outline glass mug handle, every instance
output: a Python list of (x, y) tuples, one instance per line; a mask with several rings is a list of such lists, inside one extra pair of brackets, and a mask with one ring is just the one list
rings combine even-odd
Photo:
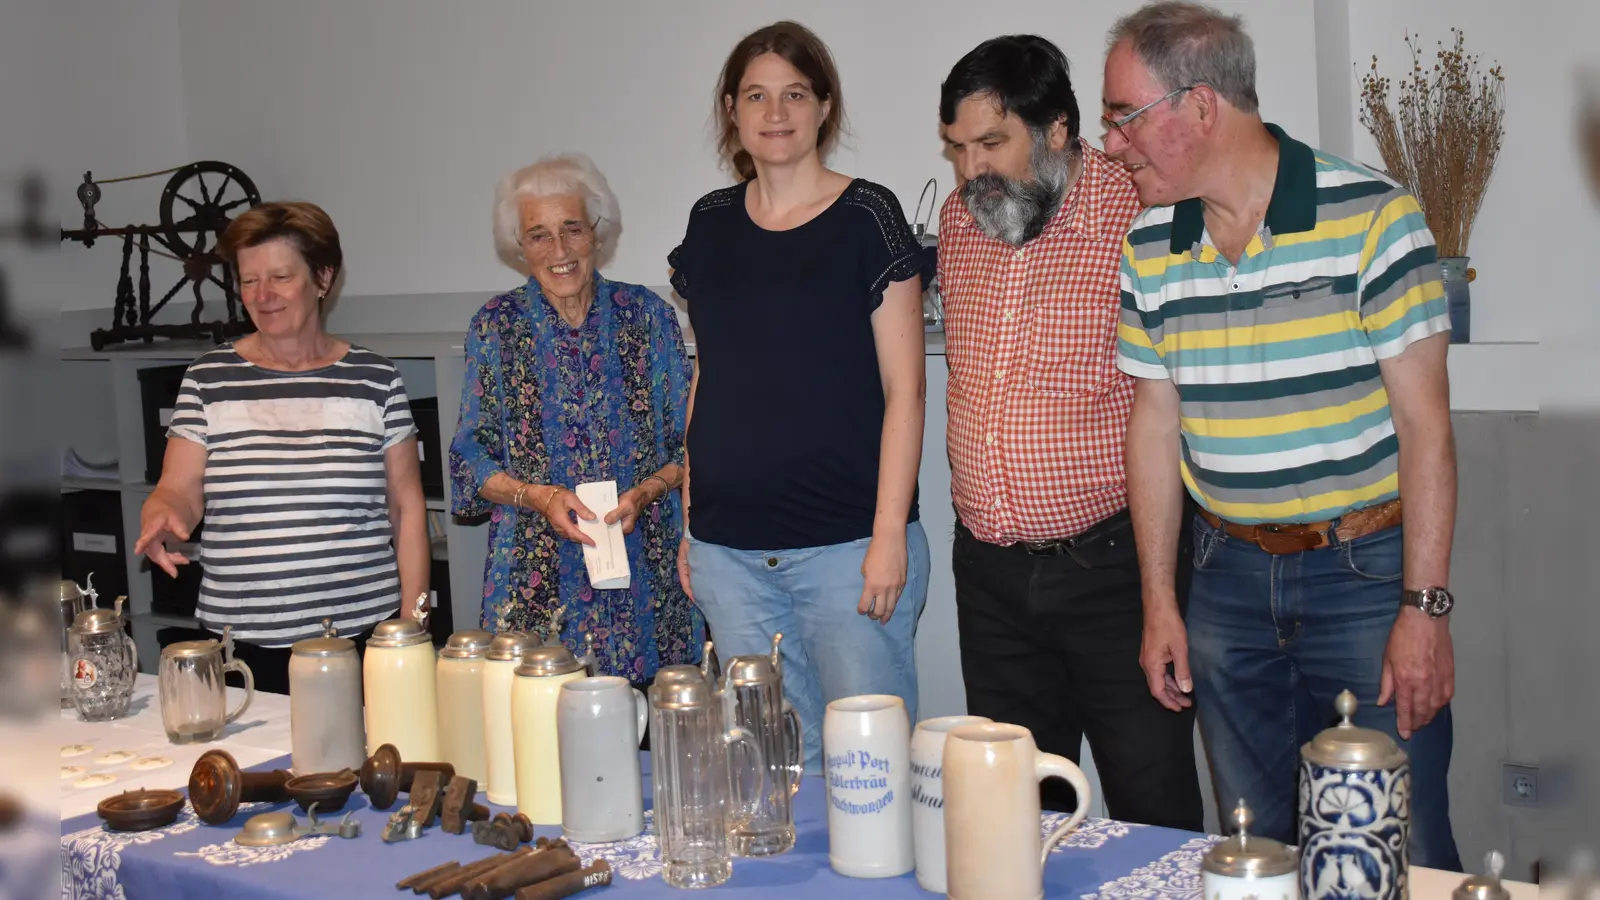
[[(765, 796), (764, 783), (767, 777), (767, 764), (762, 747), (748, 729), (737, 726), (728, 730), (722, 737), (728, 748), (729, 768), (728, 772), (730, 785), (733, 791), (733, 807), (738, 810), (739, 818), (747, 820), (759, 816), (761, 803)], [(732, 748), (735, 744), (742, 745), (750, 756), (744, 758), (752, 764), (745, 767), (755, 775), (754, 789), (747, 793), (742, 790), (744, 784), (743, 771), (735, 774), (731, 761), (733, 757)]]
[(794, 706), (785, 700), (783, 711), (785, 726), (785, 747), (788, 758), (784, 763), (791, 776), (791, 784), (790, 797), (798, 793), (804, 773), (804, 741), (802, 723), (798, 713)]
[(223, 680), (225, 689), (226, 673), (231, 672), (236, 672), (242, 675), (244, 679), (245, 696), (238, 708), (228, 713), (224, 720), (224, 724), (232, 723), (247, 710), (253, 700), (254, 686), (253, 673), (249, 667), (243, 660), (232, 659), (223, 666)]

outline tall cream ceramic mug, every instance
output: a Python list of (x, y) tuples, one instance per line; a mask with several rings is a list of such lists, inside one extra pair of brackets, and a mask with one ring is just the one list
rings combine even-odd
[(954, 715), (922, 720), (913, 731), (910, 747), (910, 756), (913, 841), (917, 883), (925, 890), (941, 894), (946, 892), (946, 870), (942, 774), (943, 748), (949, 731), (962, 725), (992, 722), (990, 718), (968, 715)]
[[(1092, 792), (1083, 771), (1063, 757), (1038, 751), (1030, 730), (1014, 724), (981, 723), (958, 726), (947, 733), (942, 757), (947, 891), (949, 900), (1038, 900), (1043, 897), (1043, 868), (1052, 847), (1086, 818)], [(1038, 784), (1051, 776), (1067, 780), (1076, 791), (1077, 805), (1071, 817), (1042, 841), (1040, 835), (1041, 812)]]

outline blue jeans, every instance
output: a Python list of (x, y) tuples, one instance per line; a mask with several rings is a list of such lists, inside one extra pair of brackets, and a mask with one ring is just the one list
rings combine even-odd
[(1242, 797), (1256, 816), (1250, 832), (1297, 845), (1299, 747), (1338, 720), (1333, 701), (1346, 688), (1360, 701), (1354, 724), (1387, 733), (1410, 757), (1412, 783), (1410, 863), (1458, 872), (1461, 866), (1449, 819), (1447, 778), (1452, 748), (1452, 721), (1448, 705), (1406, 742), (1398, 737), (1394, 701), (1377, 706), (1384, 654), (1392, 625), (1399, 613), (1402, 569), (1402, 525), (1302, 553), (1275, 555), (1216, 529), (1198, 515), (1194, 520), (1194, 573), (1186, 619), (1198, 722), (1210, 756), (1219, 805), (1228, 810)]
[(784, 696), (800, 716), (805, 744), (805, 768), (808, 775), (821, 773), (821, 727), (826, 704), (841, 697), (878, 693), (902, 697), (913, 727), (916, 721), (917, 685), (915, 658), (915, 629), (926, 600), (930, 566), (928, 544), (920, 521), (907, 526), (907, 581), (890, 621), (884, 625), (856, 612), (865, 582), (860, 571), (870, 539), (829, 546), (780, 551), (745, 551), (689, 539), (689, 560), (694, 601), (705, 615), (718, 658), (725, 664), (735, 655), (770, 654), (773, 633), (783, 632), (780, 650), (784, 671)]

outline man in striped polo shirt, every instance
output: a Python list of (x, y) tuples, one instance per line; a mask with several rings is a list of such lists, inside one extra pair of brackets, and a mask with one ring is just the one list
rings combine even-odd
[[(1143, 571), (1145, 626), (1142, 659), (1153, 695), (1173, 709), (1196, 705), (1222, 801), (1246, 800), (1257, 816), (1253, 832), (1296, 844), (1298, 748), (1335, 720), (1335, 697), (1348, 688), (1359, 700), (1355, 723), (1390, 734), (1409, 755), (1412, 768), (1411, 863), (1459, 870), (1447, 799), (1453, 677), (1447, 582), (1457, 493), (1446, 367), (1448, 320), (1434, 244), (1415, 199), (1380, 173), (1302, 144), (1259, 117), (1252, 44), (1238, 20), (1194, 4), (1158, 2), (1117, 22), (1109, 42), (1103, 97), (1106, 150), (1129, 168), (1146, 210), (1132, 225), (1123, 249), (1119, 367), (1137, 379), (1125, 450), (1131, 508)], [(1180, 617), (1172, 589), (1184, 488), (1198, 501), (1188, 614)]]

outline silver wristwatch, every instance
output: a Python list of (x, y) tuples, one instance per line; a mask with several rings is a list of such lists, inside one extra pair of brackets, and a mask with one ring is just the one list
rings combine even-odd
[(1454, 605), (1453, 595), (1446, 589), (1441, 587), (1430, 587), (1420, 590), (1402, 590), (1402, 605), (1417, 607), (1432, 618), (1440, 618), (1450, 613)]

